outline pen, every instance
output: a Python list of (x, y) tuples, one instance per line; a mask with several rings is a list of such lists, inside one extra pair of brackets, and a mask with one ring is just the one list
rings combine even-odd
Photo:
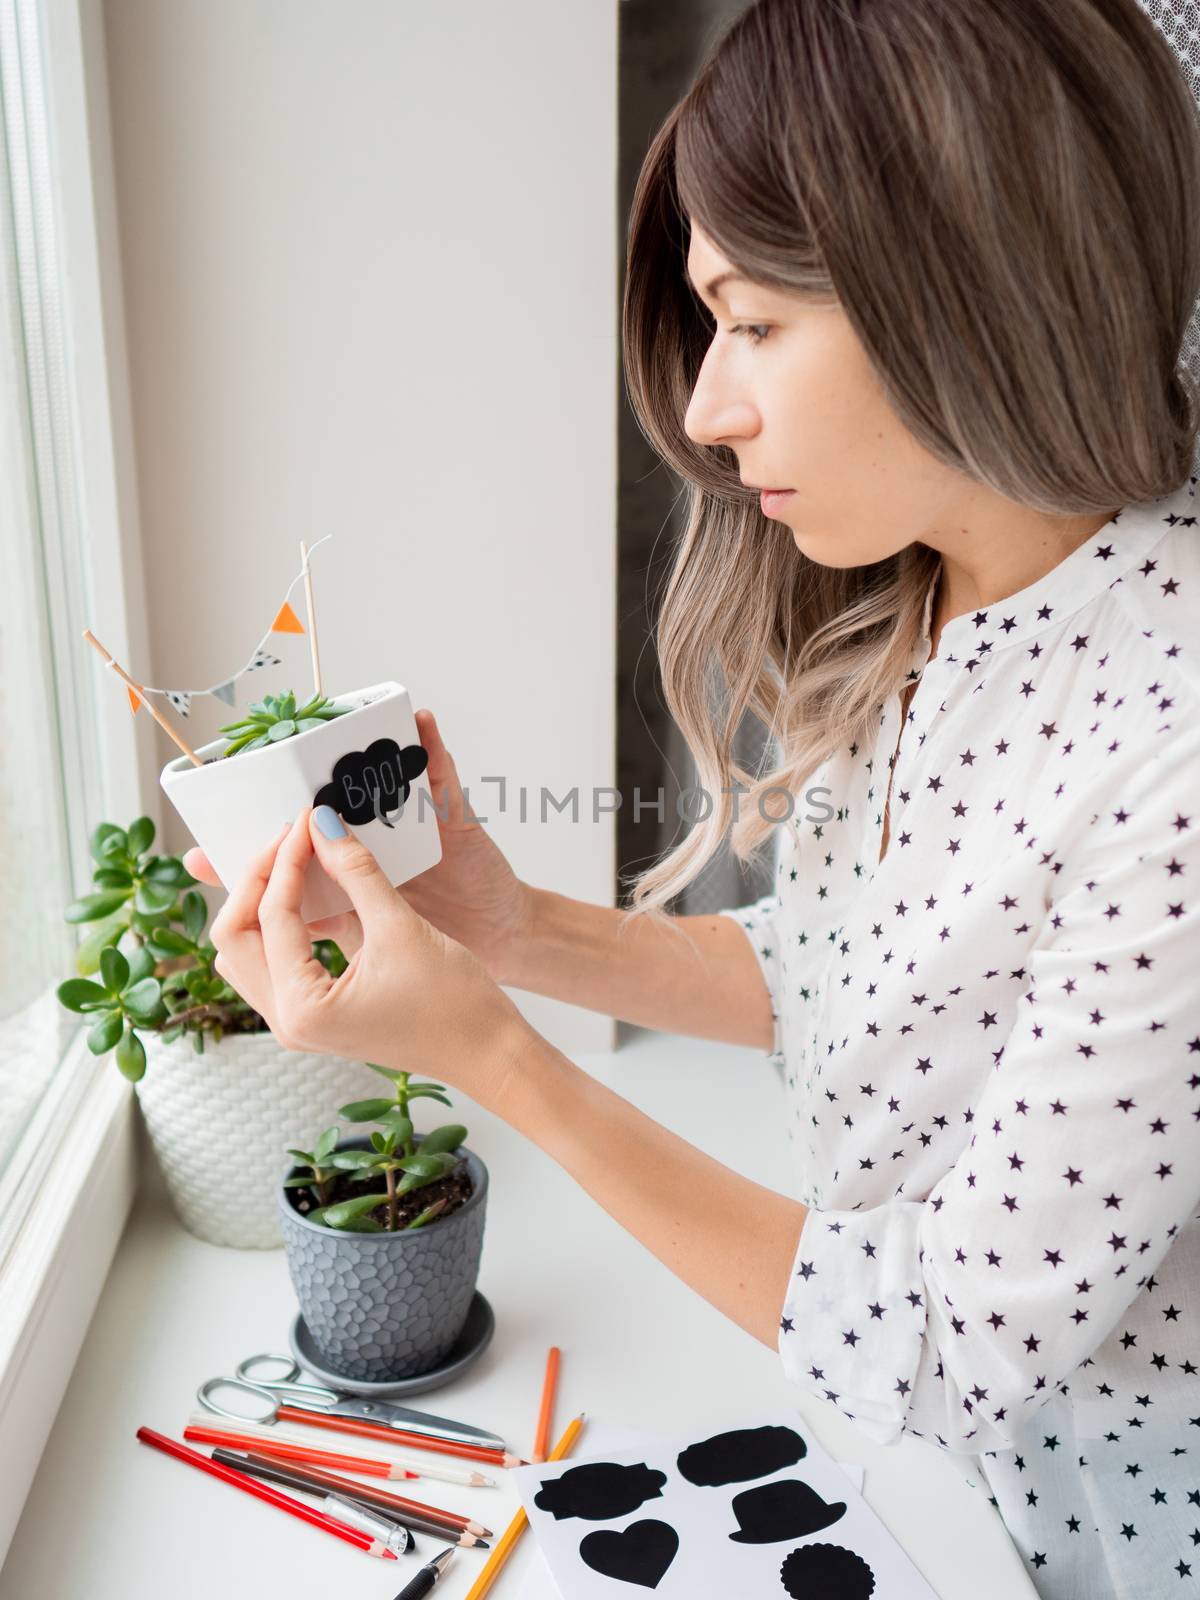
[(422, 1600), (443, 1573), (453, 1554), (455, 1547), (451, 1546), (442, 1552), (419, 1570), (405, 1587), (394, 1600)]
[(389, 1519), (353, 1499), (334, 1493), (327, 1493), (322, 1504), (329, 1515), (376, 1538), (399, 1556), (417, 1550), (416, 1542), (408, 1528)]

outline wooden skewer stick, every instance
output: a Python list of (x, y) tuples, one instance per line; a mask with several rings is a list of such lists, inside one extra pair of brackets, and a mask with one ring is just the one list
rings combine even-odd
[(156, 720), (182, 752), (189, 758), (193, 765), (198, 767), (204, 764), (187, 744), (160, 713), (140, 685), (134, 682), (89, 629), (84, 629), (83, 636), (105, 659), (146, 706)]
[(314, 693), (318, 695), (322, 694), (321, 676), (315, 619), (312, 587), (307, 544), (303, 539), (300, 544), (305, 584), (306, 601), (314, 684)]

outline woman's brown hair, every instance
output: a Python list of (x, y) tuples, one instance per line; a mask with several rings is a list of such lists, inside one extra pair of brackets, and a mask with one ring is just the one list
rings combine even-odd
[[(686, 516), (655, 628), (665, 698), (696, 763), (702, 820), (634, 885), (630, 910), (656, 914), (697, 875), (725, 841), (745, 861), (784, 810), (769, 790), (798, 795), (824, 758), (864, 734), (903, 679), (940, 555), (919, 543), (868, 567), (825, 568), (797, 550), (788, 527), (763, 516), (728, 447), (693, 444), (682, 425), (714, 322), (684, 276), (691, 220), (751, 280), (841, 304), (898, 418), (938, 461), (1045, 515), (1098, 515), (1169, 494), (1186, 480), (1196, 456), (1200, 401), (1179, 353), (1200, 288), (1200, 118), (1172, 50), (1134, 0), (756, 0), (716, 38), (688, 91), (654, 136), (640, 172), (630, 215), (622, 328), (626, 385), (640, 428), (684, 486)], [(748, 708), (779, 741), (780, 763), (754, 775), (733, 760), (733, 738)], [(735, 822), (731, 785), (743, 786)]]

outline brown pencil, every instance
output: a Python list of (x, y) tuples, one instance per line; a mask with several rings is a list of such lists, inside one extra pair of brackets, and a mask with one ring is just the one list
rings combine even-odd
[(371, 1485), (354, 1481), (310, 1464), (273, 1457), (266, 1447), (257, 1447), (247, 1452), (247, 1460), (275, 1466), (286, 1464), (288, 1470), (310, 1481), (316, 1487), (347, 1494), (391, 1513), (399, 1520), (407, 1521), (411, 1516), (447, 1531), (468, 1533), (477, 1538), (491, 1537), (491, 1531), (472, 1519), (389, 1492)]

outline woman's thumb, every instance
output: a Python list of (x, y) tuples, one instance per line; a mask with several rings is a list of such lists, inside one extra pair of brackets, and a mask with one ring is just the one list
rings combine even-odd
[(309, 831), (316, 855), (323, 869), (347, 894), (365, 929), (408, 909), (403, 897), (396, 892), (369, 847), (347, 828), (336, 811), (328, 805), (319, 805), (310, 812)]

